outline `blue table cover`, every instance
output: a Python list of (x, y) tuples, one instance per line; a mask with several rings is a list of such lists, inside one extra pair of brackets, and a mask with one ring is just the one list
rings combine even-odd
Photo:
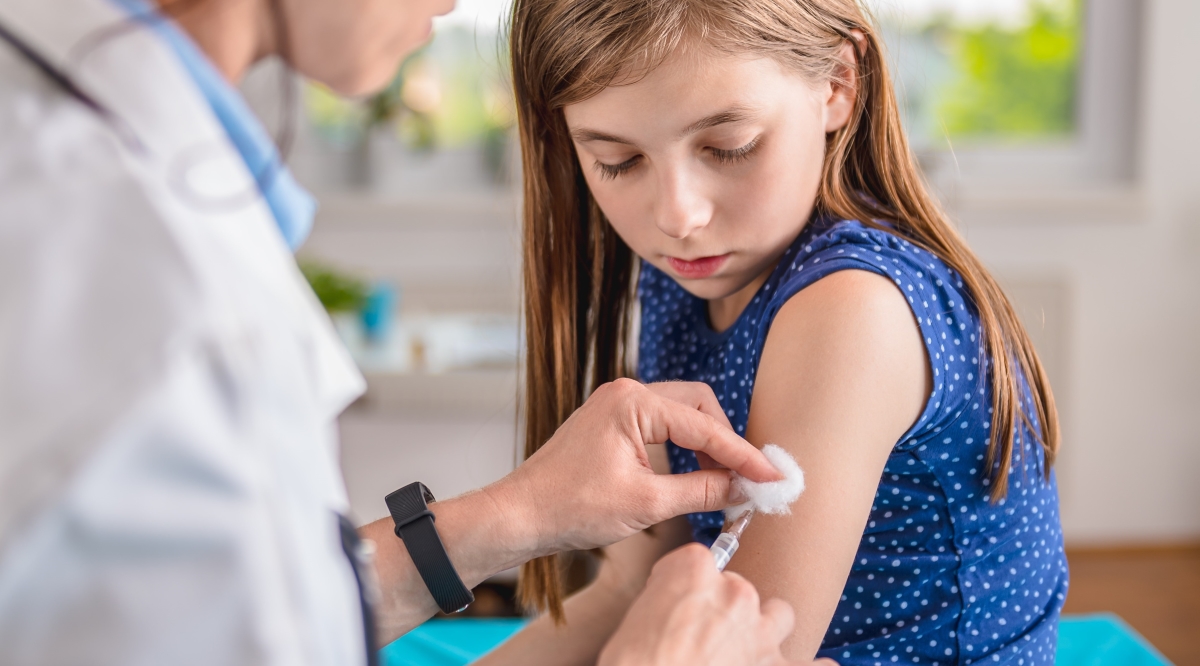
[(463, 666), (477, 659), (504, 641), (523, 627), (528, 621), (523, 618), (459, 618), (431, 620), (383, 648), (380, 653), (382, 666)]
[[(520, 618), (461, 618), (431, 620), (381, 650), (381, 663), (385, 666), (465, 666), (494, 648), (522, 628), (528, 620)], [(1056, 661), (1059, 666), (1170, 666), (1170, 662), (1132, 628), (1115, 615), (1109, 614), (1064, 616), (1060, 623), (1058, 648)]]
[(1116, 615), (1102, 613), (1089, 615), (1065, 616), (1061, 619), (1056, 660), (1057, 666), (1170, 666), (1170, 662), (1143, 637)]

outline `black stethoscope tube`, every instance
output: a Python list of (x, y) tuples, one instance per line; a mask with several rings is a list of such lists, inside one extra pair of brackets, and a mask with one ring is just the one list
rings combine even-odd
[(124, 142), (138, 152), (144, 152), (144, 147), (126, 123), (109, 109), (82, 89), (64, 72), (55, 66), (26, 42), (20, 39), (1, 23), (0, 25), (0, 41), (7, 42), (10, 46), (74, 99), (105, 120)]

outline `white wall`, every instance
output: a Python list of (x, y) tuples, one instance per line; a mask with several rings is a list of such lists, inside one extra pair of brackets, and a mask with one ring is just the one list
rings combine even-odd
[(1200, 317), (1200, 103), (1200, 46), (1193, 29), (1200, 24), (1200, 4), (1192, 0), (1156, 0), (1145, 5), (1138, 130), (1138, 176), (1133, 183), (1113, 184), (1097, 190), (1028, 197), (1017, 191), (955, 205), (971, 244), (1004, 281), (1025, 286), (1014, 291), (1027, 325), (1039, 337), (1039, 298), (1060, 302), (1045, 313), (1054, 335), (1042, 335), (1064, 418), (1065, 438), (1059, 475), (1065, 533), (1070, 543), (1168, 542), (1200, 539)]
[(342, 464), (346, 475), (353, 519), (360, 524), (388, 516), (384, 498), (389, 493), (414, 481), (423, 481), (439, 498), (449, 498), (488, 484), (512, 470), (514, 459), (514, 422), (507, 414), (428, 417), (407, 413), (389, 415), (352, 410), (341, 418)]

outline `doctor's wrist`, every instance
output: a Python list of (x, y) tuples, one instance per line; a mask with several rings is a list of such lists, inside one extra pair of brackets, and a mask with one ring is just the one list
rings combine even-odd
[(479, 491), (488, 497), (496, 516), (498, 546), (513, 567), (537, 557), (554, 553), (561, 549), (553, 541), (554, 530), (548, 529), (546, 522), (546, 512), (536, 499), (530, 488), (511, 477), (507, 477)]
[(502, 481), (445, 501), (435, 502), (429, 507), (436, 517), (436, 525), (455, 569), (468, 586), (473, 586), (493, 575), (519, 565), (543, 553), (536, 517), (536, 512), (519, 486)]
[[(432, 503), (428, 507), (435, 517), (434, 525), (451, 563), (462, 582), (469, 590), (491, 576), (516, 566), (539, 554), (537, 528), (530, 518), (533, 514), (519, 490), (501, 483), (446, 500)], [(384, 518), (360, 528), (360, 534), (376, 543), (375, 566), (382, 594), (377, 626), (380, 640), (389, 643), (438, 611), (438, 606), (418, 571), (404, 542), (395, 535), (393, 518)]]

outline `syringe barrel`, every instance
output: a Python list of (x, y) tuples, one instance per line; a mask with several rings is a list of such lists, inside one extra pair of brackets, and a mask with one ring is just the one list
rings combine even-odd
[(722, 533), (718, 537), (710, 549), (714, 557), (716, 567), (718, 571), (723, 571), (732, 557), (738, 549), (740, 544), (738, 538), (729, 533)]

